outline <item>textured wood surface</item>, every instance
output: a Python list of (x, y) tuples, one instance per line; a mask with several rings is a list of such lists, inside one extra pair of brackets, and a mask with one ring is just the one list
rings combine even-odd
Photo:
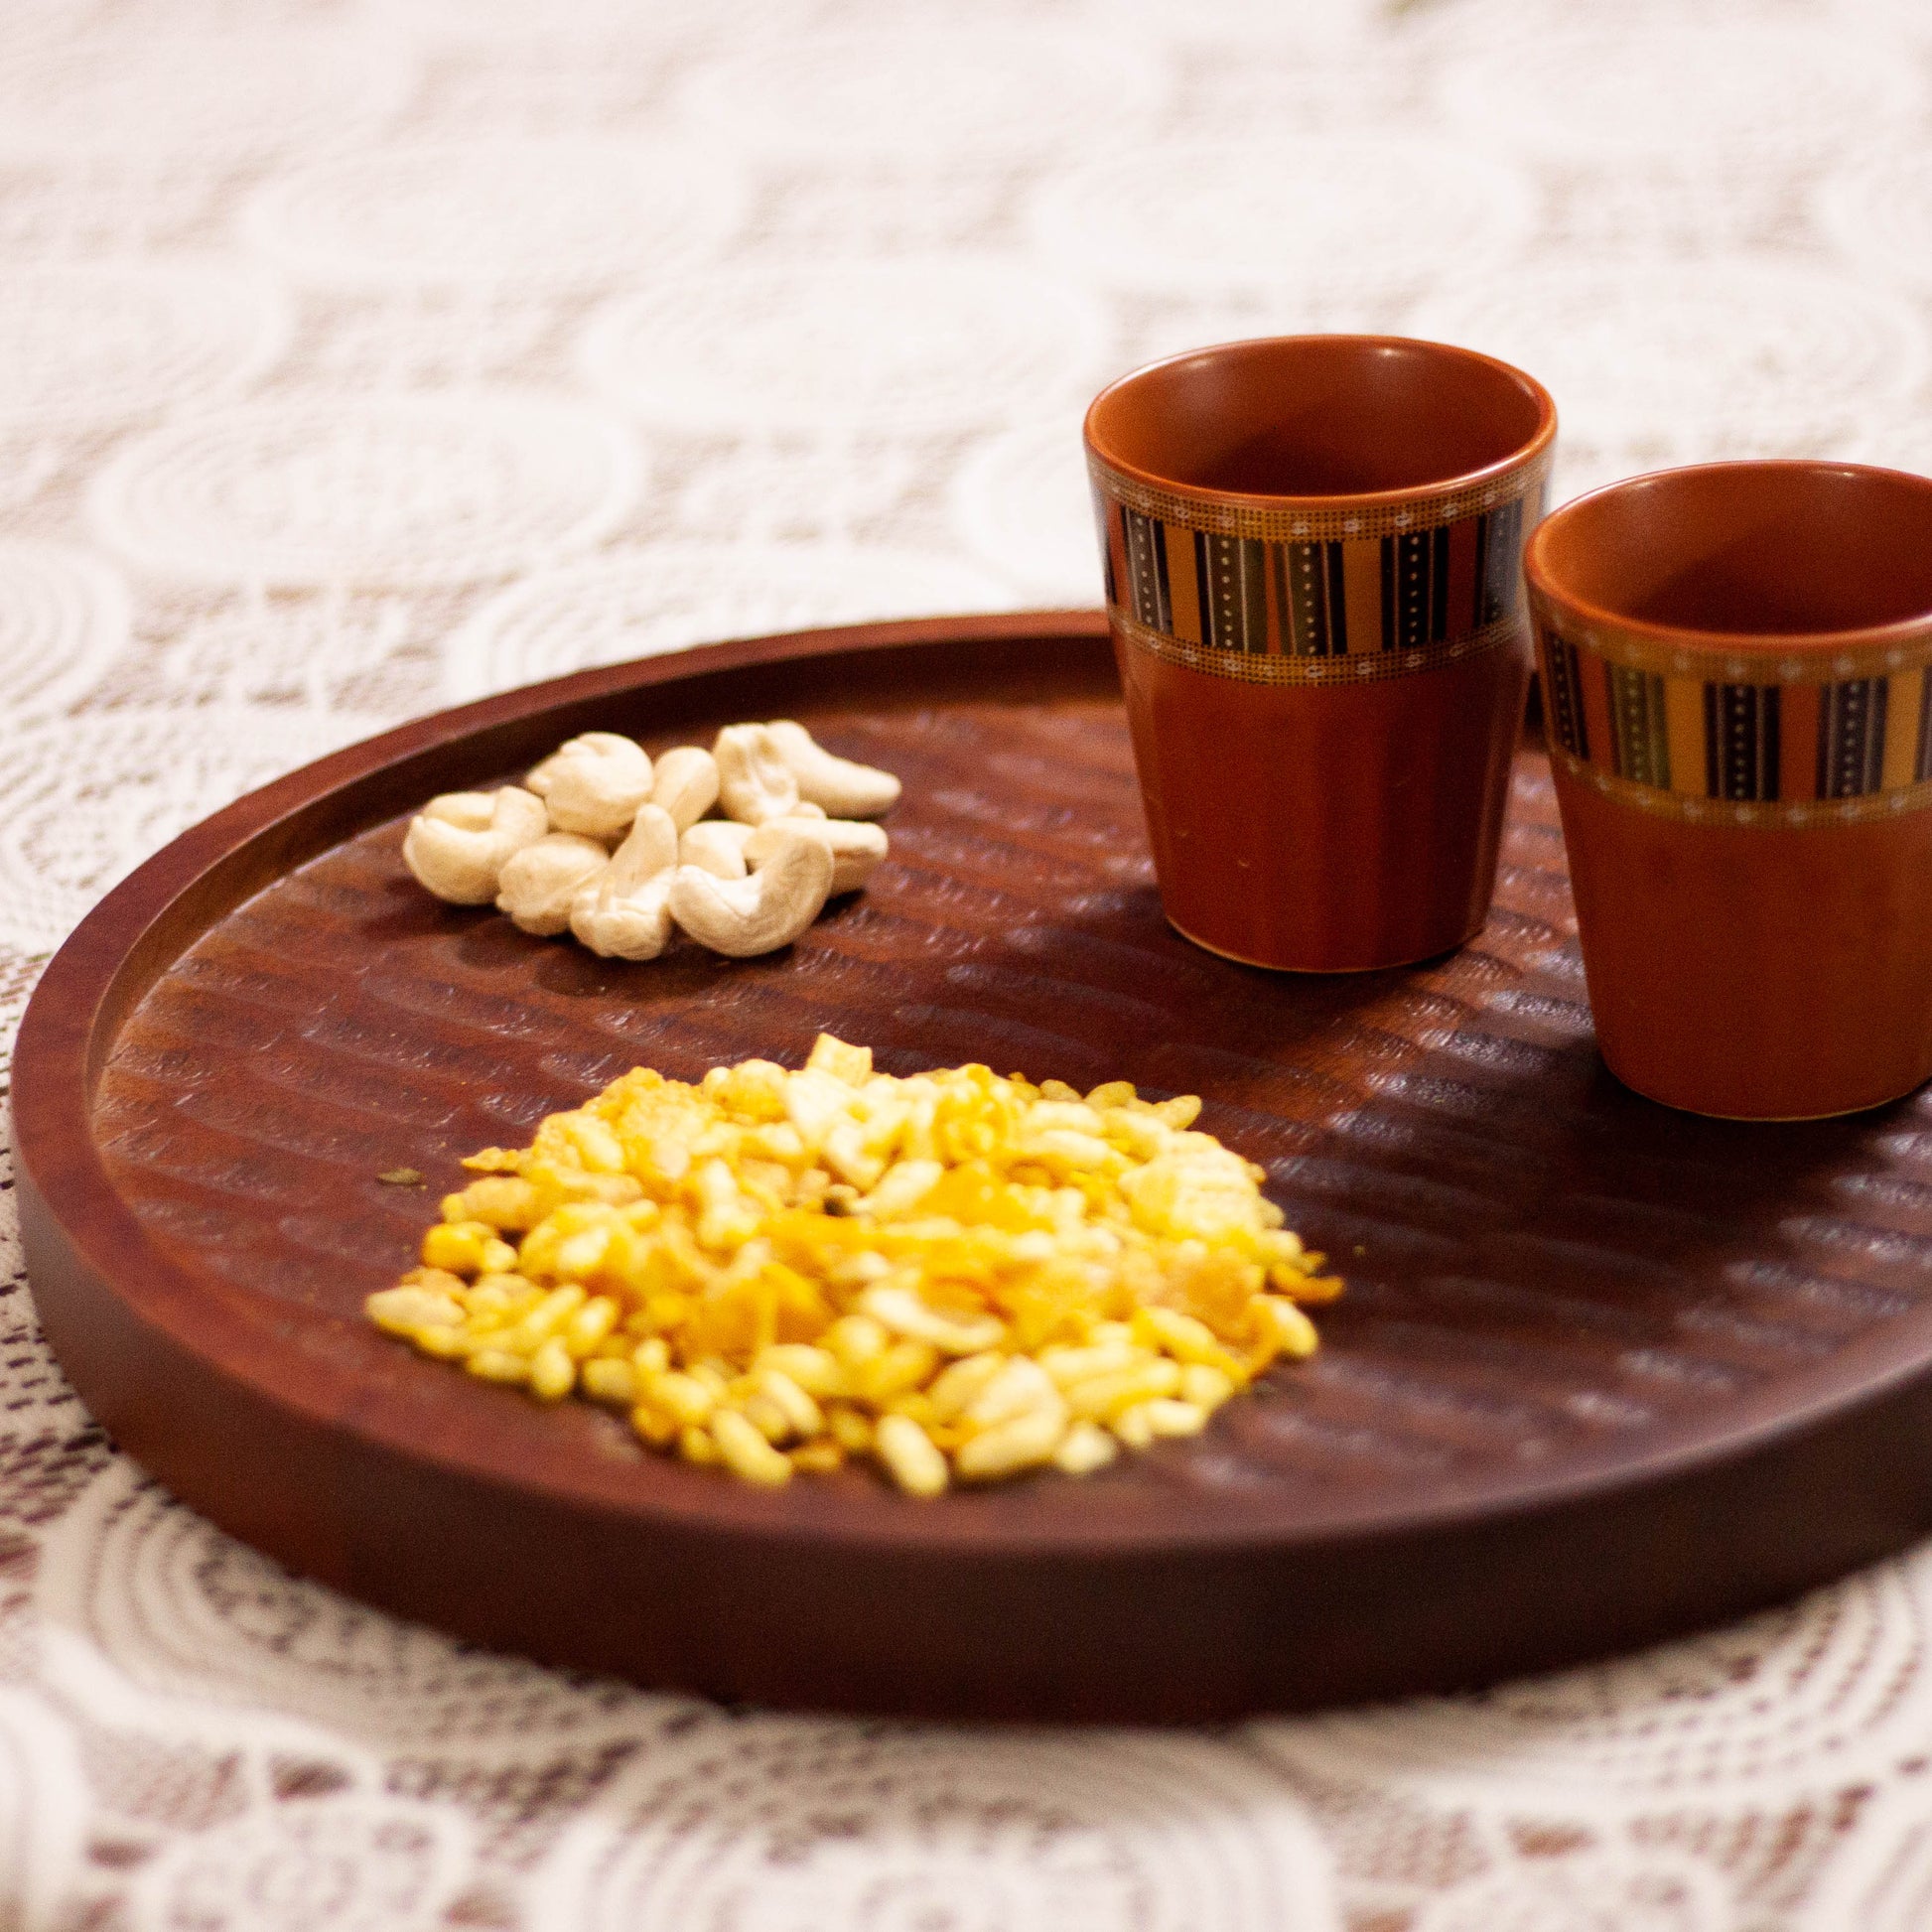
[[(297, 774), (195, 831), (111, 896), (51, 967), (22, 1033), (15, 1089), (30, 1269), (49, 1331), (83, 1395), (132, 1451), (191, 1501), (299, 1569), (482, 1640), (735, 1697), (970, 1715), (1186, 1718), (1477, 1681), (1735, 1613), (1895, 1546), (1931, 1520), (1932, 1119), (1917, 1102), (1836, 1124), (1746, 1128), (1667, 1113), (1618, 1087), (1594, 1052), (1547, 765), (1533, 745), (1519, 755), (1495, 911), (1475, 943), (1420, 969), (1336, 979), (1274, 976), (1201, 953), (1162, 921), (1104, 628), (1084, 615), (891, 627), (756, 643), (589, 674), (418, 725)], [(956, 1061), (1205, 1096), (1201, 1125), (1268, 1169), (1270, 1192), (1349, 1280), (1316, 1356), (1227, 1407), (1208, 1432), (1078, 1482), (1053, 1477), (919, 1505), (855, 1472), (766, 1495), (645, 1453), (619, 1420), (580, 1403), (551, 1410), (416, 1357), (363, 1322), (360, 1299), (399, 1273), (466, 1151), (508, 1140), (639, 1062), (682, 1078), (754, 1052), (796, 1062), (821, 1027), (870, 1043), (891, 1071)], [(427, 898), (400, 866), (401, 814), (435, 790), (506, 776), (587, 724), (636, 732), (655, 750), (739, 717), (801, 716), (834, 748), (902, 774), (890, 864), (783, 955), (733, 963), (688, 948), (629, 966)], [(398, 1166), (427, 1175), (423, 1193), (376, 1181)]]

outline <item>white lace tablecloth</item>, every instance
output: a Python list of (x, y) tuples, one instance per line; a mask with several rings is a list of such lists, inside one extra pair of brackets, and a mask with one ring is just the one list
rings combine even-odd
[[(1108, 376), (1157, 353), (1240, 335), (1342, 326), (1434, 334), (1491, 348), (1542, 375), (1563, 408), (1562, 494), (1646, 466), (1728, 454), (1832, 454), (1932, 470), (1932, 0), (5, 0), (0, 9), (0, 1000), (10, 1032), (41, 965), (99, 893), (182, 827), (270, 775), (414, 713), (578, 666), (754, 630), (864, 618), (1098, 600), (1077, 423)], [(969, 1732), (726, 1712), (469, 1652), (285, 1576), (160, 1493), (89, 1424), (40, 1339), (5, 1205), (0, 1323), (0, 1932), (690, 1928), (698, 1932), (1761, 1932), (1932, 1925), (1932, 1553), (1913, 1554), (1735, 1630), (1482, 1697), (1197, 1734)]]

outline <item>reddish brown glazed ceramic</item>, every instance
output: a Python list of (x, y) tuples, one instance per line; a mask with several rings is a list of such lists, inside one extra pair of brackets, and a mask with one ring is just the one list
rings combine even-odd
[(1526, 555), (1557, 783), (1597, 1038), (1610, 1069), (1638, 1091), (1681, 1109), (1740, 1119), (1797, 1119), (1860, 1110), (1906, 1094), (1932, 1074), (1932, 480), (1857, 466), (1790, 462), (1706, 466), (1633, 479), (1568, 504), (1537, 530)]
[(1262, 340), (1193, 351), (1135, 371), (1101, 392), (1084, 425), (1110, 617), (1164, 909), (1175, 927), (1206, 948), (1254, 965), (1309, 971), (1357, 971), (1423, 959), (1460, 944), (1482, 924), (1491, 897), (1508, 770), (1528, 678), (1529, 646), (1520, 594), (1520, 547), (1539, 513), (1557, 423), (1549, 394), (1521, 371), (1467, 350), (1396, 338), (1327, 336)]

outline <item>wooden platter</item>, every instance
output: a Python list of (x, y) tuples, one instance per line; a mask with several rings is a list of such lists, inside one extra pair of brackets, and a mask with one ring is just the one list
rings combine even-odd
[[(124, 1448), (186, 1500), (294, 1569), (481, 1643), (736, 1700), (963, 1717), (1182, 1721), (1483, 1683), (1737, 1615), (1897, 1548), (1932, 1523), (1932, 1108), (1917, 1100), (1847, 1122), (1752, 1128), (1676, 1116), (1619, 1088), (1594, 1053), (1547, 766), (1533, 741), (1520, 754), (1495, 912), (1475, 944), (1419, 969), (1331, 980), (1273, 976), (1199, 952), (1161, 919), (1102, 619), (1036, 614), (771, 637), (586, 673), (413, 724), (292, 774), (189, 832), (107, 897), (48, 968), (20, 1033), (13, 1097), (28, 1268), (47, 1331), (82, 1397)], [(644, 1452), (620, 1420), (576, 1402), (551, 1411), (418, 1357), (365, 1323), (359, 1303), (403, 1268), (466, 1151), (509, 1141), (637, 1062), (686, 1078), (753, 1052), (797, 1062), (821, 1027), (872, 1044), (891, 1071), (961, 1061), (1206, 1096), (1202, 1125), (1269, 1169), (1269, 1191), (1349, 1279), (1318, 1355), (1226, 1409), (1208, 1432), (1078, 1482), (1055, 1477), (920, 1504), (854, 1472), (766, 1494)], [(583, 728), (631, 731), (653, 749), (772, 715), (803, 718), (829, 745), (903, 775), (891, 865), (781, 956), (732, 963), (691, 950), (628, 967), (427, 898), (400, 866), (401, 820), (433, 792), (499, 781)], [(377, 1182), (399, 1166), (426, 1173), (426, 1193)]]

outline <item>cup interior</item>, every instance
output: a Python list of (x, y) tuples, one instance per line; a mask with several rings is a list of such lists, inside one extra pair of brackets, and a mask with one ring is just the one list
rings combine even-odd
[(1554, 408), (1542, 387), (1507, 365), (1468, 350), (1407, 339), (1330, 336), (1260, 340), (1203, 349), (1136, 370), (1101, 393), (1087, 416), (1088, 443), (1112, 467), (1173, 487), (1266, 497), (1327, 497), (1411, 490), (1473, 477), (1508, 462), (1554, 426)]
[(1666, 472), (1617, 483), (1566, 505), (1538, 527), (1526, 560), (1532, 581), (1560, 602), (1586, 608), (1598, 617), (1665, 630), (1773, 638), (1846, 632), (1932, 620), (1932, 480), (1890, 471), (1827, 463), (1767, 462), (1720, 465)]

